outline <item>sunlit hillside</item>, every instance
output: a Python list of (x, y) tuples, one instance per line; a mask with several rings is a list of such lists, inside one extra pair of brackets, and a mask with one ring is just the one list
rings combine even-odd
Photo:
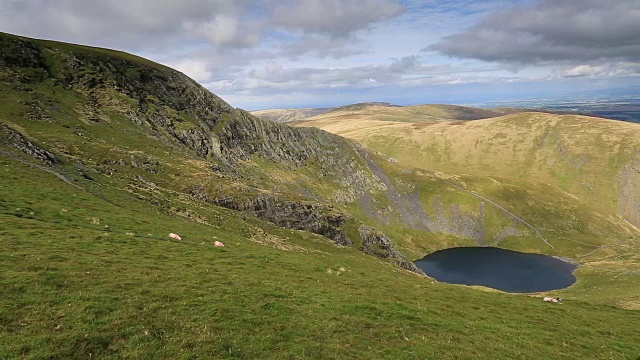
[(640, 126), (636, 124), (583, 116), (544, 114), (540, 113), (523, 113), (467, 122), (443, 120), (438, 123), (401, 123), (368, 118), (362, 121), (358, 113), (351, 119), (346, 115), (342, 119), (320, 118), (299, 124), (299, 126), (312, 126), (359, 141), (370, 148), (406, 164), (427, 170), (480, 175), (490, 175), (539, 181), (557, 187), (594, 207), (616, 213), (636, 226), (640, 225)]

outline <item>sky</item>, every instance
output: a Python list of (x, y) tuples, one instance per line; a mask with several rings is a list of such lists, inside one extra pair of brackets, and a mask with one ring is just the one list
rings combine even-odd
[(640, 0), (208, 0), (0, 0), (0, 31), (21, 35), (116, 49), (136, 54), (182, 71), (234, 106), (250, 110), (274, 108), (330, 107), (362, 102), (380, 101), (403, 105), (435, 103), (466, 104), (544, 97), (549, 98), (584, 91), (640, 86)]

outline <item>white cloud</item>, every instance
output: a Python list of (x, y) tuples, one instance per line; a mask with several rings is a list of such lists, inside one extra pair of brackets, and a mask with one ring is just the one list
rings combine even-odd
[(208, 70), (207, 62), (196, 60), (186, 59), (181, 61), (167, 65), (185, 74), (190, 77), (196, 81), (201, 82), (205, 82), (211, 80), (212, 72)]
[(606, 71), (607, 67), (603, 65), (598, 66), (586, 65), (579, 65), (574, 67), (573, 67), (564, 71), (563, 76), (568, 77), (575, 77), (590, 76), (599, 75)]
[(563, 68), (558, 71), (562, 77), (579, 77), (598, 78), (621, 77), (625, 77), (640, 76), (640, 64), (634, 63), (607, 63), (609, 64), (593, 65), (585, 64)]
[[(105, 46), (124, 47), (137, 50), (168, 45), (169, 40), (176, 42), (203, 35), (200, 30), (208, 25), (213, 26), (222, 22), (228, 24), (237, 20), (237, 28), (243, 27), (244, 14), (250, 12), (252, 2), (247, 0), (184, 0), (180, 1), (168, 0), (104, 0), (98, 1), (72, 0), (47, 1), (43, 0), (2, 0), (0, 4), (0, 26), (4, 30), (28, 36), (62, 39), (74, 42), (88, 43)], [(229, 38), (229, 34), (224, 34), (219, 38), (213, 36), (212, 40), (228, 45), (236, 39), (242, 43), (247, 41), (246, 37), (235, 37)], [(218, 26), (218, 30), (226, 28)]]
[(237, 17), (224, 14), (220, 14), (215, 16), (212, 20), (204, 22), (190, 23), (185, 24), (184, 28), (203, 36), (216, 46), (225, 47), (250, 47), (258, 44), (261, 38), (259, 27), (254, 24), (248, 24), (240, 23)]

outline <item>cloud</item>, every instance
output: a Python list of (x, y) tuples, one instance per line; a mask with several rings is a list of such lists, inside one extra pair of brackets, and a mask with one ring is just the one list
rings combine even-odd
[[(210, 82), (206, 84), (213, 92), (240, 93), (263, 96), (267, 94), (290, 93), (344, 89), (367, 89), (392, 86), (403, 87), (439, 84), (468, 83), (488, 81), (488, 77), (478, 77), (462, 74), (472, 69), (455, 69), (448, 65), (441, 65), (423, 64), (418, 56), (414, 55), (396, 59), (391, 59), (384, 63), (361, 66), (355, 66), (335, 68), (309, 67), (287, 67), (275, 62), (271, 62), (262, 67), (244, 72), (233, 78)], [(482, 73), (483, 69), (475, 69)]]
[(614, 63), (610, 64), (593, 65), (585, 64), (574, 66), (559, 70), (559, 77), (577, 77), (592, 78), (615, 77), (629, 77), (640, 76), (640, 64), (634, 63)]
[(287, 28), (298, 30), (308, 33), (315, 33), (328, 34), (334, 37), (342, 37), (347, 36), (356, 31), (367, 28), (373, 23), (394, 17), (402, 13), (403, 8), (397, 1), (385, 0), (304, 0), (290, 1), (280, 1), (273, 9), (273, 16), (274, 24)]
[(203, 61), (194, 60), (190, 59), (185, 59), (174, 63), (168, 63), (167, 65), (185, 74), (194, 80), (200, 82), (202, 82), (210, 80), (212, 76), (212, 72), (208, 68), (207, 63)]
[(68, 41), (139, 50), (178, 44), (185, 41), (207, 40), (211, 45), (222, 48), (245, 48), (255, 46), (273, 33), (274, 29), (282, 29), (288, 38), (294, 33), (321, 35), (333, 37), (350, 37), (356, 31), (368, 28), (373, 24), (400, 14), (403, 8), (396, 0), (187, 0), (104, 0), (98, 1), (76, 0), (1, 0), (0, 5), (0, 26), (2, 30), (28, 36), (64, 39)]
[[(555, 85), (574, 83), (584, 84), (593, 79), (623, 78), (638, 82), (640, 72), (639, 0), (278, 0), (0, 0), (0, 30), (20, 35), (107, 47), (134, 53), (178, 69), (226, 99), (242, 101), (235, 106), (243, 106), (252, 99), (276, 99), (284, 104), (291, 99), (313, 102), (325, 97), (334, 102), (346, 103), (355, 98), (385, 101), (385, 97), (416, 97), (438, 86), (466, 86), (483, 89), (479, 84), (508, 84), (539, 79)], [(475, 60), (447, 59), (434, 51), (419, 52), (426, 47), (454, 57), (487, 60), (490, 64)]]
[(579, 65), (566, 70), (562, 73), (564, 77), (577, 77), (592, 76), (599, 75), (606, 71), (607, 67), (603, 65), (598, 66), (586, 65)]
[(288, 57), (293, 59), (298, 58), (303, 55), (311, 55), (320, 58), (330, 58), (337, 59), (363, 53), (364, 51), (358, 46), (363, 41), (353, 38), (336, 38), (314, 34), (305, 34), (293, 40), (276, 46), (278, 56)]
[(213, 44), (220, 47), (250, 47), (258, 44), (261, 39), (261, 32), (259, 24), (243, 24), (238, 17), (222, 14), (218, 14), (212, 20), (204, 22), (187, 23), (184, 27), (196, 34), (202, 35)]
[(389, 65), (388, 69), (390, 73), (403, 73), (409, 70), (416, 69), (419, 65), (418, 58), (415, 54), (410, 56), (407, 56), (400, 59), (395, 60)]
[(186, 40), (193, 41), (199, 37), (210, 40), (214, 45), (229, 46), (245, 46), (253, 41), (259, 29), (247, 23), (253, 19), (247, 14), (260, 8), (248, 0), (184, 0), (180, 1), (168, 0), (105, 0), (97, 1), (75, 0), (2, 0), (0, 4), (0, 23), (3, 30), (29, 36), (62, 39), (73, 42), (90, 43), (96, 45), (134, 49), (157, 48)]
[(479, 23), (462, 32), (454, 34), (427, 48), (450, 56), (516, 64), (536, 64), (547, 63), (609, 61), (640, 61), (640, 3), (636, 0), (543, 0), (535, 4), (521, 5), (497, 12), (487, 17)]

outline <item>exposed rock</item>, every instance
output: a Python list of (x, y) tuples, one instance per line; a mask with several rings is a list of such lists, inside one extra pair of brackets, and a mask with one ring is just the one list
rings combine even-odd
[(426, 276), (423, 271), (419, 269), (416, 265), (409, 261), (399, 252), (395, 249), (392, 242), (388, 237), (378, 230), (364, 225), (361, 225), (358, 230), (363, 243), (361, 249), (364, 253), (387, 259), (393, 259), (397, 265), (403, 268)]
[[(41, 52), (41, 48), (31, 41), (22, 39), (15, 36), (1, 36), (0, 41), (0, 68), (7, 69), (29, 69), (29, 71), (12, 71), (11, 76), (1, 77), (5, 81), (11, 83), (21, 83), (28, 84), (41, 81), (49, 75), (50, 71)], [(23, 88), (22, 91), (26, 90), (29, 88)]]
[(444, 204), (438, 195), (433, 198), (433, 210), (434, 214), (432, 223), (430, 223), (431, 228), (441, 232), (455, 235), (463, 238), (472, 239), (482, 246), (486, 246), (486, 240), (484, 237), (484, 229), (483, 222), (484, 220), (485, 206), (483, 202), (479, 203), (477, 213), (463, 212), (458, 204)]
[(34, 158), (42, 161), (51, 166), (60, 162), (58, 159), (52, 152), (46, 150), (40, 146), (27, 139), (24, 135), (15, 130), (0, 124), (0, 130), (3, 130), (4, 134), (0, 133), (0, 141), (6, 144), (10, 147), (22, 152)]
[[(204, 190), (196, 186), (191, 188), (189, 192), (194, 199), (213, 203), (230, 209), (247, 212), (257, 217), (282, 227), (307, 231), (324, 236), (343, 246), (350, 246), (355, 244), (340, 227), (352, 219), (343, 214), (336, 213), (329, 207), (319, 204), (284, 200), (265, 194), (260, 195), (252, 199), (238, 200), (228, 196), (214, 199), (210, 199)], [(362, 225), (358, 229), (362, 242), (360, 250), (369, 255), (385, 259), (389, 259), (402, 268), (424, 275), (422, 271), (395, 249), (390, 239), (377, 229)]]
[(339, 227), (351, 219), (342, 214), (333, 212), (329, 207), (314, 203), (308, 203), (286, 200), (266, 194), (262, 194), (250, 199), (237, 199), (230, 196), (225, 196), (212, 199), (202, 188), (195, 186), (188, 190), (192, 197), (197, 200), (212, 203), (229, 209), (247, 212), (259, 218), (285, 228), (303, 230), (324, 236), (343, 246), (350, 246), (354, 243)]

